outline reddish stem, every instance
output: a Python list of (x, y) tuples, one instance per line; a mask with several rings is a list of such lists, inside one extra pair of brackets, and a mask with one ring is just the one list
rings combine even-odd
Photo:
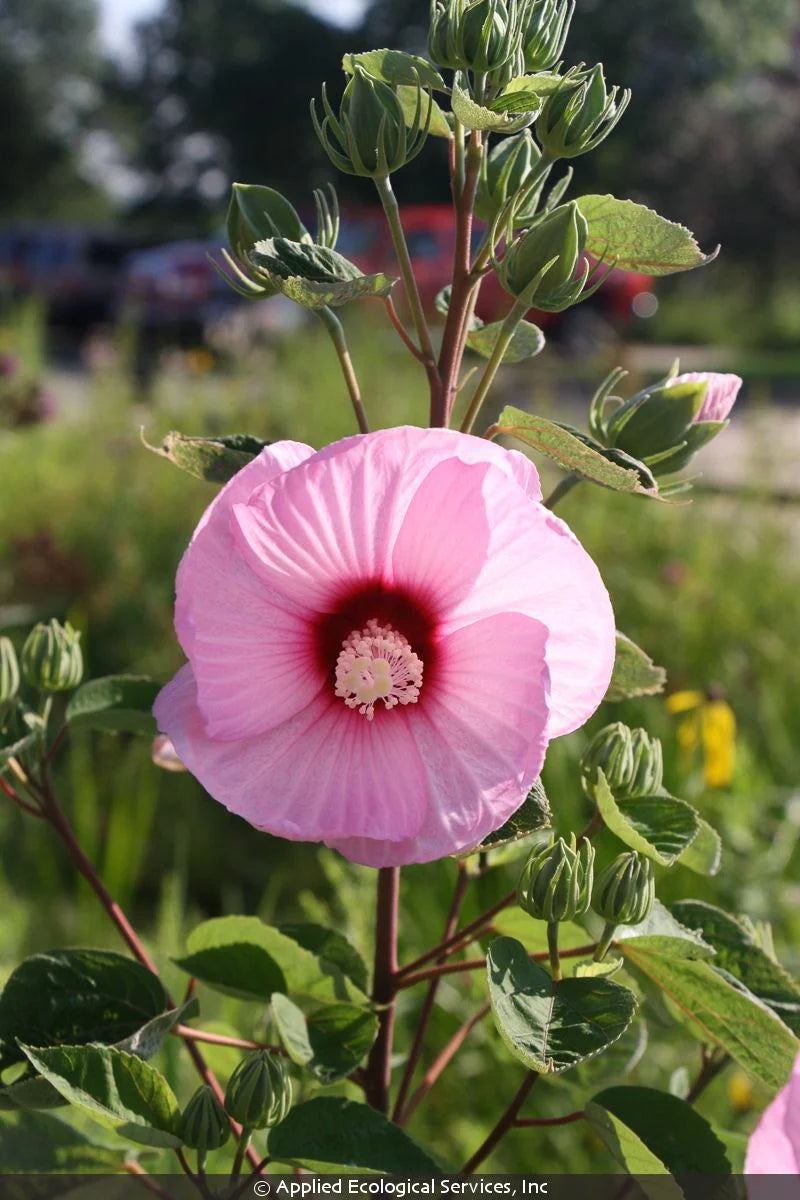
[(504, 1113), (486, 1139), (461, 1170), (461, 1174), (470, 1174), (491, 1152), (505, 1135), (514, 1127), (517, 1116), (528, 1094), (540, 1076), (532, 1072), (528, 1072), (520, 1088)]
[(516, 898), (516, 888), (512, 890), (472, 922), (399, 970), (397, 974), (398, 985), (404, 986), (403, 980), (422, 966), (433, 960), (451, 956), (486, 930), (494, 916), (514, 902)]
[(282, 1047), (268, 1043), (259, 1042), (195, 1029), (186, 1025), (178, 1024), (170, 1032), (188, 1041), (205, 1043), (249, 1050), (266, 1050), (278, 1055), (286, 1055), (286, 1051)]
[(423, 1077), (422, 1081), (405, 1106), (401, 1123), (406, 1123), (420, 1103), (434, 1085), (444, 1070), (460, 1049), (470, 1032), (490, 1011), (490, 1004), (487, 1002), (480, 1008), (464, 1023), (439, 1054)]
[(443, 413), (441, 421), (431, 422), (447, 425), (456, 398), (458, 378), (465, 337), (464, 329), (474, 280), (471, 275), (471, 248), (473, 209), (479, 178), (482, 153), (480, 133), (473, 130), (466, 157), (466, 168), (463, 189), (459, 192), (454, 170), (451, 182), (456, 220), (456, 240), (454, 254), (451, 295), (439, 358), (439, 373), (441, 380)]
[(406, 347), (415, 358), (422, 363), (426, 362), (425, 356), (419, 349), (409, 335), (398, 314), (391, 296), (386, 296), (384, 302), (390, 321)]
[(11, 785), (4, 779), (0, 776), (0, 790), (17, 806), (24, 811), (40, 819), (43, 815), (41, 811), (34, 803), (30, 802), (19, 795)]
[[(398, 985), (401, 990), (427, 980), (436, 980), (442, 976), (447, 974), (471, 971), (483, 968), (486, 964), (486, 958), (476, 958), (453, 963), (446, 963), (428, 968), (402, 978)], [(593, 953), (598, 943), (591, 943), (570, 949), (560, 951), (560, 958), (580, 957)], [(549, 952), (537, 952), (530, 955), (531, 960), (538, 962), (548, 961)], [(487, 932), (493, 927), (488, 925)]]
[(399, 892), (399, 867), (388, 867), (379, 869), (377, 888), (376, 935), (372, 998), (377, 1008), (378, 1022), (378, 1033), (367, 1063), (365, 1082), (365, 1095), (368, 1102), (381, 1112), (388, 1113), (391, 1076), (391, 1058), (393, 1039), (396, 995), (398, 906)]
[(559, 1117), (547, 1118), (523, 1118), (517, 1119), (514, 1123), (514, 1128), (537, 1127), (552, 1127), (570, 1124), (578, 1121), (584, 1119), (585, 1113), (582, 1109)]
[[(433, 1011), (440, 978), (440, 974), (433, 975), (422, 1008), (403, 1077), (394, 1108), (393, 1119), (401, 1122), (403, 1109), (423, 1047), (425, 1034)], [(447, 940), (454, 932), (461, 906), (469, 884), (469, 878), (463, 864), (459, 864), (456, 885), (446, 920), (443, 937)]]

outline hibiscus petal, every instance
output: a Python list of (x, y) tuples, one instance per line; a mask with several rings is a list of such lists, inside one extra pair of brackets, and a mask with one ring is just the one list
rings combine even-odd
[(290, 840), (327, 841), (351, 832), (383, 839), (414, 839), (424, 816), (426, 778), (405, 710), (378, 713), (371, 723), (329, 693), (317, 697), (303, 712), (266, 734), (234, 742), (214, 740), (205, 731), (191, 666), (187, 664), (159, 694), (154, 710), (160, 729), (171, 738), (180, 758), (214, 798), (258, 828)]
[(314, 661), (307, 622), (290, 611), (244, 565), (236, 551), (230, 529), (230, 507), (248, 497), (254, 489), (310, 457), (315, 451), (301, 443), (281, 442), (265, 449), (227, 484), (206, 511), (180, 564), (177, 581), (176, 629), (183, 648), (192, 661), (198, 690), (198, 700), (211, 736), (230, 739), (248, 736), (281, 723), (307, 705), (324, 683)]
[(743, 381), (738, 375), (727, 373), (703, 372), (690, 372), (675, 377), (670, 382), (674, 384), (705, 381), (707, 386), (704, 400), (695, 420), (699, 422), (726, 420), (734, 404)]
[(327, 842), (352, 860), (375, 867), (427, 861), (474, 847), (515, 812), (542, 766), (547, 742), (547, 669), (545, 661), (546, 629), (540, 623), (517, 614), (505, 614), (478, 621), (451, 634), (441, 645), (441, 662), (433, 695), (423, 695), (410, 714), (414, 740), (424, 763), (427, 802), (424, 821), (412, 840), (385, 842), (374, 836), (331, 840)]
[(745, 1174), (772, 1174), (797, 1175), (800, 1171), (800, 1056), (797, 1057), (790, 1083), (781, 1090), (764, 1112), (754, 1132), (749, 1139), (744, 1169)]

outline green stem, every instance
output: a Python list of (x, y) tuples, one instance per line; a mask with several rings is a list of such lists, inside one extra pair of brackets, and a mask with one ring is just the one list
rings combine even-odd
[(527, 295), (517, 299), (503, 322), (494, 348), (479, 382), (461, 426), (461, 432), (470, 433), (504, 357), (505, 352), (530, 305)]
[(601, 962), (604, 958), (612, 942), (616, 928), (616, 923), (610, 922), (606, 922), (601, 937), (598, 942), (593, 958), (594, 962)]
[(369, 427), (362, 401), (358, 382), (347, 345), (342, 324), (330, 308), (326, 306), (316, 310), (317, 314), (328, 332), (334, 345), (352, 404), (360, 433), (369, 433)]
[(558, 944), (559, 932), (559, 925), (557, 921), (547, 922), (547, 939), (549, 956), (549, 960), (553, 981), (557, 982), (561, 980), (562, 976)]
[(456, 118), (454, 122), (453, 145), (453, 161), (452, 165), (454, 202), (458, 203), (463, 192), (465, 180), (465, 154), (464, 127)]
[(430, 333), (424, 312), (400, 216), (399, 208), (388, 175), (374, 177), (374, 181), (386, 216), (405, 289), (431, 391), (431, 413), (441, 410), (441, 385)]
[(252, 1132), (251, 1128), (243, 1125), (232, 1167), (231, 1176), (238, 1176), (241, 1172), (244, 1160), (249, 1145)]
[(580, 476), (572, 472), (562, 478), (550, 494), (544, 501), (544, 506), (551, 510), (555, 508), (556, 504), (574, 488), (578, 484), (582, 481)]

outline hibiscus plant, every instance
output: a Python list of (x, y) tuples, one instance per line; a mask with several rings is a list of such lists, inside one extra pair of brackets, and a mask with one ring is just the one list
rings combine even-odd
[[(679, 375), (677, 365), (635, 396), (616, 395), (625, 372), (613, 371), (590, 401), (586, 431), (509, 406), (480, 419), (499, 366), (541, 353), (545, 340), (530, 311), (557, 312), (585, 301), (613, 268), (660, 276), (708, 263), (689, 231), (627, 198), (568, 194), (572, 159), (596, 148), (623, 116), (630, 94), (605, 82), (602, 66), (563, 66), (572, 0), (432, 0), (427, 58), (383, 48), (344, 56), (345, 88), (337, 106), (324, 88), (310, 113), (322, 147), (337, 170), (373, 180), (396, 248), (397, 277), (364, 273), (337, 250), (338, 207), (333, 189), (317, 192), (313, 234), (288, 199), (267, 185), (234, 184), (228, 218), (229, 249), (218, 266), (231, 285), (258, 304), (280, 293), (312, 312), (329, 331), (355, 417), (355, 434), (322, 449), (289, 440), (168, 435), (160, 451), (177, 466), (222, 487), (208, 506), (178, 567), (175, 630), (188, 662), (166, 686), (123, 675), (84, 682), (76, 631), (53, 620), (32, 630), (19, 657), (8, 638), (0, 641), (1, 790), (7, 799), (53, 828), (120, 934), (127, 952), (68, 948), (32, 955), (15, 968), (0, 996), (0, 1109), (19, 1114), (71, 1105), (114, 1134), (98, 1141), (85, 1124), (52, 1126), (84, 1145), (83, 1165), (147, 1175), (153, 1148), (169, 1153), (205, 1195), (207, 1170), (248, 1177), (297, 1169), (425, 1175), (479, 1170), (511, 1129), (586, 1121), (621, 1170), (637, 1174), (732, 1173), (743, 1162), (692, 1105), (717, 1074), (733, 1061), (774, 1096), (789, 1078), (798, 1046), (798, 990), (776, 961), (767, 932), (698, 898), (667, 907), (656, 898), (661, 877), (679, 863), (701, 877), (720, 869), (721, 839), (699, 811), (665, 789), (659, 740), (614, 719), (613, 703), (662, 691), (666, 673), (620, 631), (598, 568), (553, 508), (570, 488), (599, 486), (630, 494), (630, 503), (667, 502), (691, 486), (679, 473), (725, 425), (741, 381), (733, 375)], [(325, 924), (268, 925), (250, 914), (206, 920), (175, 953), (188, 982), (185, 998), (171, 997), (148, 950), (90, 862), (57, 797), (51, 765), (78, 726), (153, 735), (156, 764), (193, 773), (213, 799), (276, 838), (320, 844), (374, 872), (374, 941), (357, 947)], [(391, 176), (439, 140), (448, 146), (455, 233), (452, 281), (437, 298), (438, 328), (420, 298)], [(429, 399), (430, 426), (381, 429), (378, 397), (362, 396), (336, 308), (367, 298), (379, 304), (418, 368)], [(413, 1115), (436, 1102), (434, 1085), (480, 1023), (494, 1030), (496, 1115), (461, 1162), (448, 1162)], [(573, 829), (539, 779), (549, 742), (581, 727), (604, 702), (610, 722), (589, 741), (574, 786), (584, 795), (585, 827)], [(658, 1089), (634, 1082), (648, 1008), (702, 1046), (699, 1075)], [(401, 867), (436, 861), (455, 886), (436, 944), (420, 945), (405, 923)], [(446, 981), (484, 980), (468, 1018), (443, 1042), (431, 1037)], [(237, 1036), (203, 1028), (206, 988), (247, 1001)], [(199, 1091), (177, 1096), (157, 1062), (166, 1044), (184, 1047), (198, 1073)], [(474, 315), (484, 280), (493, 275), (509, 295), (506, 316), (485, 325)], [(594, 1085), (573, 1108), (559, 1113), (560, 1077), (592, 1061)], [(550, 457), (564, 474), (547, 499), (527, 450)], [(226, 1087), (206, 1062), (215, 1042), (238, 1053)]]

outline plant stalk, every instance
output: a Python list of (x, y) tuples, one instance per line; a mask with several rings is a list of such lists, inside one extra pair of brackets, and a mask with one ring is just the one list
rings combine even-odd
[(378, 1020), (378, 1034), (369, 1056), (365, 1073), (365, 1095), (368, 1102), (380, 1112), (388, 1113), (391, 1078), (391, 1065), (397, 985), (397, 941), (399, 886), (400, 871), (398, 867), (385, 867), (378, 870), (375, 953), (372, 998), (377, 1010)]
[(369, 426), (362, 401), (358, 382), (346, 341), (342, 324), (330, 308), (326, 306), (316, 310), (317, 314), (328, 332), (334, 345), (351, 401), (360, 433), (369, 433)]

